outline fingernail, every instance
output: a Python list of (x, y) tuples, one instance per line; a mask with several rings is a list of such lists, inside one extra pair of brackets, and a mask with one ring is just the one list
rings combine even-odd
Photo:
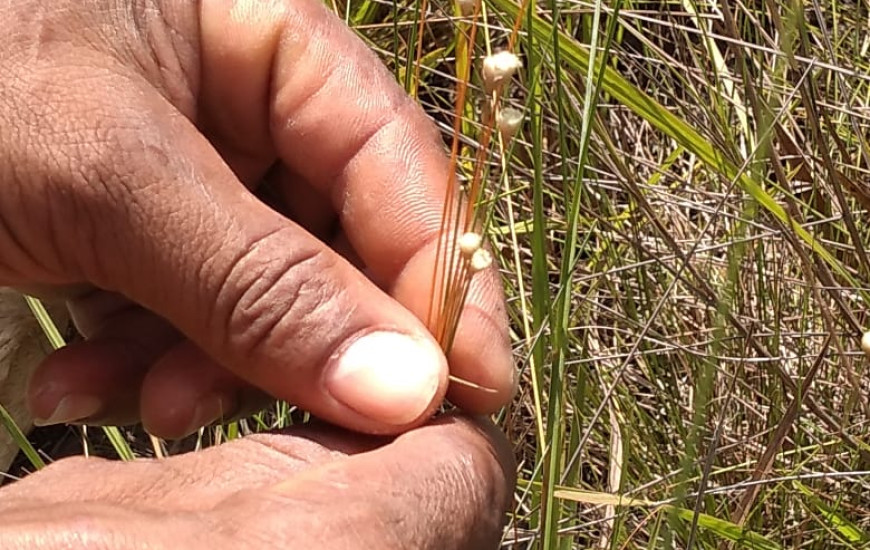
[(325, 372), (325, 385), (330, 394), (337, 400), (358, 413), (374, 421), (397, 426), (407, 424), (416, 420), (429, 408), (438, 390), (441, 377), (446, 373), (446, 362), (440, 349), (431, 342), (392, 332), (373, 332), (356, 339)]
[(69, 394), (62, 398), (48, 418), (34, 418), (33, 423), (37, 427), (75, 422), (83, 420), (93, 416), (101, 410), (103, 405), (101, 400), (91, 395), (75, 394)]
[(192, 434), (201, 428), (219, 420), (226, 418), (233, 412), (231, 409), (232, 404), (230, 399), (217, 394), (210, 394), (199, 399), (195, 407), (190, 423), (184, 432), (178, 437), (183, 437)]

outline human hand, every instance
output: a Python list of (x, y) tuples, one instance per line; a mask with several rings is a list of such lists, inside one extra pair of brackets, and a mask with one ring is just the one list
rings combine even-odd
[[(419, 319), (426, 315), (448, 169), (436, 131), (415, 103), (403, 94), (377, 58), (316, 0), (255, 1), (113, 0), (19, 0), (0, 4), (0, 285), (63, 294), (86, 342), (67, 347), (45, 361), (32, 377), (28, 401), (39, 422), (127, 423), (140, 419), (156, 436), (179, 437), (207, 423), (241, 412), (256, 399), (257, 388), (296, 404), (333, 423), (372, 433), (396, 433), (426, 421), (445, 394), (464, 409), (480, 413), (496, 410), (513, 393), (514, 379), (500, 291), (494, 273), (476, 277), (449, 362), (453, 374), (490, 390), (447, 385), (447, 362)], [(268, 186), (272, 208), (254, 197)]]
[(456, 417), (442, 417), (430, 425), (415, 429), (389, 442), (323, 427), (294, 429), (283, 435), (259, 434), (199, 452), (166, 459), (125, 463), (80, 458), (63, 460), (0, 491), (0, 540), (4, 549), (127, 548), (243, 549), (248, 548), (480, 549), (497, 547), (513, 483), (513, 462), (502, 435), (489, 426)]

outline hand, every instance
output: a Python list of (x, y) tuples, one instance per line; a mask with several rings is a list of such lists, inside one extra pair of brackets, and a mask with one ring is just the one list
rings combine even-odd
[(168, 548), (203, 549), (276, 548), (481, 549), (497, 547), (506, 506), (510, 503), (513, 471), (510, 451), (497, 431), (453, 416), (410, 432), (389, 443), (328, 429), (296, 429), (285, 435), (256, 435), (197, 453), (162, 460), (122, 463), (80, 458), (63, 460), (0, 491), (0, 538), (4, 549), (46, 550), (83, 546), (90, 548)]
[(491, 412), (505, 403), (515, 387), (502, 300), (494, 272), (476, 278), (449, 363), (453, 373), (490, 391), (447, 385), (447, 362), (419, 319), (426, 315), (448, 169), (436, 131), (415, 103), (403, 94), (379, 60), (317, 0), (190, 2), (186, 0), (16, 0), (0, 5), (0, 284), (68, 297), (71, 314), (87, 341), (55, 353), (33, 374), (28, 404), (40, 422), (126, 423), (140, 419), (153, 434), (175, 438), (258, 403), (259, 390), (292, 402), (331, 422), (367, 432), (395, 434), (425, 421), (444, 396), (473, 413)]

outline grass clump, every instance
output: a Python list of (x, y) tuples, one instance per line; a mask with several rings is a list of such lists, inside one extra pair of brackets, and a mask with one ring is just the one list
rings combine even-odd
[[(870, 87), (868, 4), (852, 1), (771, 0), (763, 2), (496, 0), (449, 2), (442, 0), (347, 0), (330, 5), (374, 48), (441, 127), (457, 173), (454, 191), (465, 182), (476, 206), (469, 222), (456, 207), (445, 215), (457, 234), (487, 234), (504, 277), (522, 386), (516, 401), (497, 418), (513, 442), (520, 467), (514, 511), (503, 541), (504, 548), (861, 548), (870, 545), (870, 472), (868, 366), (860, 344), (870, 302), (867, 213), (870, 206), (868, 130)], [(445, 247), (441, 290), (433, 300), (445, 312), (433, 326), (446, 348), (467, 279), (450, 282), (444, 275), (472, 257)], [(292, 410), (281, 404), (273, 413), (200, 435), (199, 446), (289, 421)], [(503, 49), (522, 59), (523, 65), (504, 90), (482, 80), (481, 62)], [(519, 121), (506, 134), (501, 122), (509, 117)]]
[[(730, 3), (605, 1), (595, 2), (489, 0), (482, 5), (481, 34), (469, 45), (460, 11), (445, 3), (376, 3), (349, 3), (373, 17), (351, 22), (401, 76), (417, 58), (416, 96), (443, 128), (447, 143), (462, 130), (459, 170), (485, 170), (493, 191), (490, 233), (505, 280), (522, 383), (520, 396), (500, 418), (522, 461), (516, 507), (503, 545), (515, 548), (745, 548), (860, 547), (868, 542), (870, 498), (867, 494), (867, 365), (860, 348), (868, 297), (867, 230), (860, 221), (868, 206), (867, 173), (867, 7), (856, 3), (770, 2)], [(475, 154), (487, 135), (473, 100), (457, 111), (449, 106), (468, 77), (461, 60), (469, 48), (479, 60), (509, 44), (525, 64), (504, 105), (525, 115), (511, 142), (481, 162)], [(408, 56), (411, 43), (423, 39), (422, 56)], [(471, 86), (484, 87), (471, 73)]]

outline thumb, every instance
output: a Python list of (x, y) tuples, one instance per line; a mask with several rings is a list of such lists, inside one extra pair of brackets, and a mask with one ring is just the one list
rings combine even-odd
[[(371, 432), (398, 432), (429, 417), (446, 391), (447, 365), (441, 351), (419, 320), (371, 283), (348, 262), (297, 225), (270, 209), (248, 192), (196, 128), (156, 96), (136, 110), (149, 114), (147, 124), (158, 130), (137, 130), (141, 154), (133, 161), (127, 152), (125, 169), (130, 171), (135, 185), (119, 186), (108, 198), (94, 198), (91, 216), (121, 230), (101, 232), (89, 249), (123, 251), (124, 262), (99, 263), (88, 278), (102, 288), (119, 291), (168, 320), (200, 348), (248, 382), (304, 408), (325, 419), (355, 429)], [(190, 355), (170, 349), (164, 358)]]

